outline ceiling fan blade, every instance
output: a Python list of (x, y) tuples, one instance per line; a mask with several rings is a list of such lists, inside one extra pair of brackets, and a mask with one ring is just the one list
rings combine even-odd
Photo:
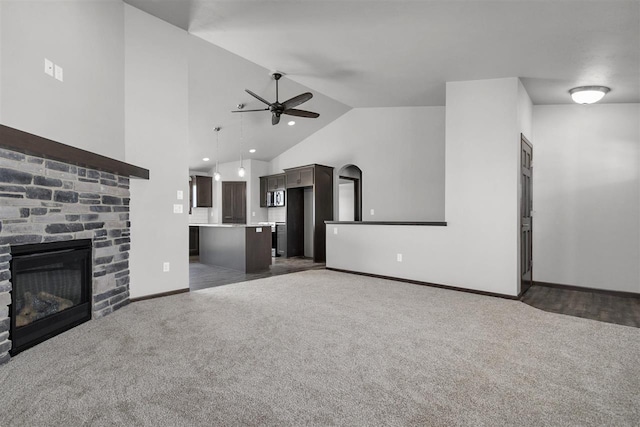
[(280, 120), (280, 116), (275, 114), (272, 114), (272, 125), (274, 125), (278, 124)]
[(283, 114), (294, 116), (310, 118), (315, 118), (320, 117), (318, 113), (303, 110), (293, 109), (288, 109), (283, 111)]
[(261, 109), (243, 110), (232, 110), (231, 112), (233, 113), (238, 112), (242, 113), (243, 112), (252, 112), (263, 111), (267, 111), (270, 109), (268, 108), (264, 108), (266, 109)]
[(245, 91), (254, 97), (267, 105), (271, 105), (271, 103), (266, 100), (253, 92), (251, 90), (247, 89), (245, 89)]
[(285, 110), (294, 108), (299, 105), (310, 100), (313, 96), (313, 94), (309, 92), (308, 92), (301, 94), (292, 98), (288, 100), (283, 103), (283, 106)]

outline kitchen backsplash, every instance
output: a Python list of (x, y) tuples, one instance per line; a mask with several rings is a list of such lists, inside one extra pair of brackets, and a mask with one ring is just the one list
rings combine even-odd
[(286, 207), (279, 207), (275, 208), (268, 208), (268, 221), (271, 222), (286, 222)]
[(189, 216), (189, 224), (198, 224), (209, 223), (209, 208), (192, 208), (192, 212)]

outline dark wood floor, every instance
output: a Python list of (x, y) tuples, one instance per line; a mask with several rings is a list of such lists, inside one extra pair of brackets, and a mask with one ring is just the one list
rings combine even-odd
[(611, 295), (599, 292), (557, 288), (537, 285), (533, 285), (522, 297), (522, 302), (545, 311), (584, 318), (622, 325), (640, 328), (640, 298)]
[(241, 282), (285, 274), (313, 269), (325, 268), (325, 263), (314, 263), (312, 259), (300, 257), (288, 258), (276, 257), (273, 262), (268, 271), (257, 273), (246, 273), (239, 271), (221, 267), (216, 267), (200, 263), (198, 256), (191, 256), (189, 268), (190, 282), (190, 289), (191, 291)]
[[(640, 298), (611, 295), (598, 292), (558, 288), (538, 285), (533, 285), (523, 296), (521, 301), (531, 306), (545, 311), (633, 327), (640, 328)], [(326, 268), (324, 263), (314, 263), (312, 259), (299, 257), (293, 258), (276, 258), (268, 271), (257, 273), (247, 273), (220, 267), (215, 267), (200, 263), (197, 256), (191, 256), (189, 268), (190, 276), (190, 291), (219, 286), (307, 270)]]

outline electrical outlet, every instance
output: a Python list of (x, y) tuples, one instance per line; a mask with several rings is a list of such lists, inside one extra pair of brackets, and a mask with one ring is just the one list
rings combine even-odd
[(175, 213), (179, 214), (183, 213), (183, 208), (182, 204), (174, 204), (173, 207), (173, 213)]
[(168, 262), (164, 262), (163, 265), (163, 272), (169, 272), (170, 270), (170, 263)]
[(402, 262), (403, 260), (403, 255), (401, 253), (397, 253), (397, 262)]
[(183, 191), (181, 190), (177, 190), (177, 200), (183, 200)]
[(375, 215), (375, 213), (374, 209), (370, 209), (370, 215), (373, 216)]
[(255, 212), (252, 212), (252, 216), (255, 217)]
[(59, 81), (63, 82), (63, 68), (58, 65), (55, 65), (54, 67), (54, 71), (55, 79), (59, 80)]
[(338, 233), (338, 228), (336, 227), (333, 228), (334, 235), (337, 235)]
[(54, 75), (54, 65), (52, 61), (46, 58), (44, 60), (44, 70), (45, 74), (46, 74), (53, 77)]

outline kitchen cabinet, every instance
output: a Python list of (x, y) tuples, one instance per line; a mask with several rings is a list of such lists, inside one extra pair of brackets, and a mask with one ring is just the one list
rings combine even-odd
[(222, 224), (246, 224), (246, 181), (226, 181), (222, 183)]
[(190, 207), (212, 207), (212, 177), (206, 176), (192, 176), (190, 184)]
[(277, 255), (283, 257), (287, 257), (287, 231), (286, 224), (276, 224), (276, 249)]
[(267, 190), (268, 184), (267, 177), (260, 177), (260, 207), (267, 207)]
[[(286, 257), (305, 256), (305, 243), (312, 244), (314, 262), (326, 262), (326, 230), (325, 221), (333, 221), (333, 168), (315, 164), (302, 167), (285, 170), (287, 182), (286, 231), (287, 238)], [(311, 204), (305, 201), (305, 196), (311, 189), (312, 197)], [(305, 236), (305, 228), (309, 230), (311, 226), (311, 235)], [(290, 177), (295, 180), (291, 186)], [(311, 223), (308, 222), (310, 211)], [(305, 227), (305, 217), (308, 224)]]
[(285, 174), (277, 174), (279, 175), (275, 175), (269, 176), (267, 178), (267, 191), (274, 191), (278, 190), (285, 189)]
[(189, 226), (189, 256), (199, 255), (199, 227), (195, 226)]
[(285, 171), (286, 179), (286, 188), (292, 188), (314, 186), (314, 166), (306, 166), (303, 167), (288, 169)]
[(283, 190), (287, 187), (285, 186), (286, 180), (284, 172), (283, 174), (279, 174), (261, 177), (260, 178), (260, 207), (269, 207), (267, 203), (267, 192), (273, 192), (279, 190)]

